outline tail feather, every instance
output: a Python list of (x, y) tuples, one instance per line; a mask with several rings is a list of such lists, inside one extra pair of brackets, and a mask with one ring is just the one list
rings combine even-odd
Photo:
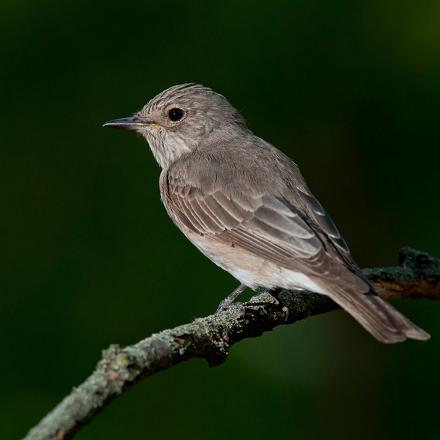
[(344, 289), (338, 286), (332, 286), (326, 290), (327, 295), (349, 313), (368, 331), (378, 340), (385, 343), (394, 343), (403, 341), (408, 338), (423, 341), (428, 340), (430, 335), (412, 322), (393, 307), (374, 293), (362, 294)]

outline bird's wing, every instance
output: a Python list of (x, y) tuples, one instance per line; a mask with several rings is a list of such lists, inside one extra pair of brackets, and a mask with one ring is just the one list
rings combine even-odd
[[(299, 206), (295, 206), (285, 198), (264, 191), (251, 193), (237, 188), (233, 191), (225, 190), (223, 185), (212, 182), (208, 185), (199, 185), (193, 175), (191, 182), (169, 171), (166, 177), (166, 189), (165, 193), (166, 203), (174, 216), (184, 224), (191, 231), (218, 241), (240, 247), (252, 253), (285, 267), (322, 276), (329, 275), (333, 277), (346, 268), (345, 259), (349, 260), (349, 250), (334, 225), (317, 200), (303, 193), (307, 197), (316, 204), (308, 204), (313, 214), (308, 213)], [(327, 265), (334, 260), (335, 264)]]
[(350, 270), (358, 276), (362, 278), (367, 282), (359, 268), (352, 258), (350, 250), (347, 244), (330, 216), (325, 210), (317, 199), (306, 186), (296, 188), (295, 194), (304, 214), (307, 218), (309, 223), (314, 231), (323, 238), (327, 247), (327, 252), (337, 259), (342, 260)]

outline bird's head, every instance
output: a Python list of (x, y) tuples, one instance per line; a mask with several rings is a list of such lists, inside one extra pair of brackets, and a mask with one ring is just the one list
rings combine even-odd
[(190, 83), (174, 86), (162, 92), (148, 102), (141, 110), (130, 117), (108, 121), (104, 126), (127, 129), (132, 130), (140, 134), (147, 140), (156, 159), (162, 168), (167, 167), (185, 153), (192, 151), (202, 144), (210, 140), (214, 143), (229, 139), (246, 129), (245, 121), (238, 111), (229, 103), (225, 97), (202, 85)]

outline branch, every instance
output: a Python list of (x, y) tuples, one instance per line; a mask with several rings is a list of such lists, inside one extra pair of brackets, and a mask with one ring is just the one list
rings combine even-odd
[[(191, 323), (157, 333), (133, 345), (121, 348), (117, 345), (113, 345), (103, 352), (102, 360), (98, 364), (96, 369), (80, 386), (76, 388), (28, 433), (24, 440), (62, 440), (72, 438), (76, 432), (109, 404), (114, 399), (130, 387), (143, 379), (191, 358), (205, 358), (211, 367), (218, 365), (226, 360), (230, 346), (242, 339), (259, 336), (279, 325), (293, 322), (338, 308), (331, 300), (324, 296), (308, 292), (291, 292), (285, 291), (281, 295), (289, 311), (289, 316), (287, 321), (281, 308), (271, 296), (266, 294), (257, 295), (241, 306), (233, 307), (219, 314), (196, 319)], [(406, 247), (399, 252), (399, 267), (364, 269), (364, 273), (371, 281), (381, 297), (385, 299), (423, 298), (432, 299), (440, 299), (440, 261), (427, 254)]]

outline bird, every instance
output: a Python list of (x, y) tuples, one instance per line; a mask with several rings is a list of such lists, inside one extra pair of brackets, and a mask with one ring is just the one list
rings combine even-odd
[(151, 99), (142, 109), (131, 116), (106, 122), (104, 126), (131, 130), (144, 137), (162, 170), (159, 181), (161, 199), (169, 216), (186, 237), (207, 257), (238, 280), (241, 284), (221, 302), (217, 311), (232, 307), (236, 298), (247, 288), (257, 291), (264, 289), (280, 301), (279, 293), (283, 290), (302, 290), (327, 296), (347, 312), (376, 339), (385, 343), (396, 343), (407, 339), (426, 340), (431, 336), (379, 297), (352, 257), (350, 250), (331, 218), (308, 187), (296, 163), (274, 146), (257, 136), (248, 128), (242, 115), (224, 96), (205, 86), (193, 82), (171, 86)]

